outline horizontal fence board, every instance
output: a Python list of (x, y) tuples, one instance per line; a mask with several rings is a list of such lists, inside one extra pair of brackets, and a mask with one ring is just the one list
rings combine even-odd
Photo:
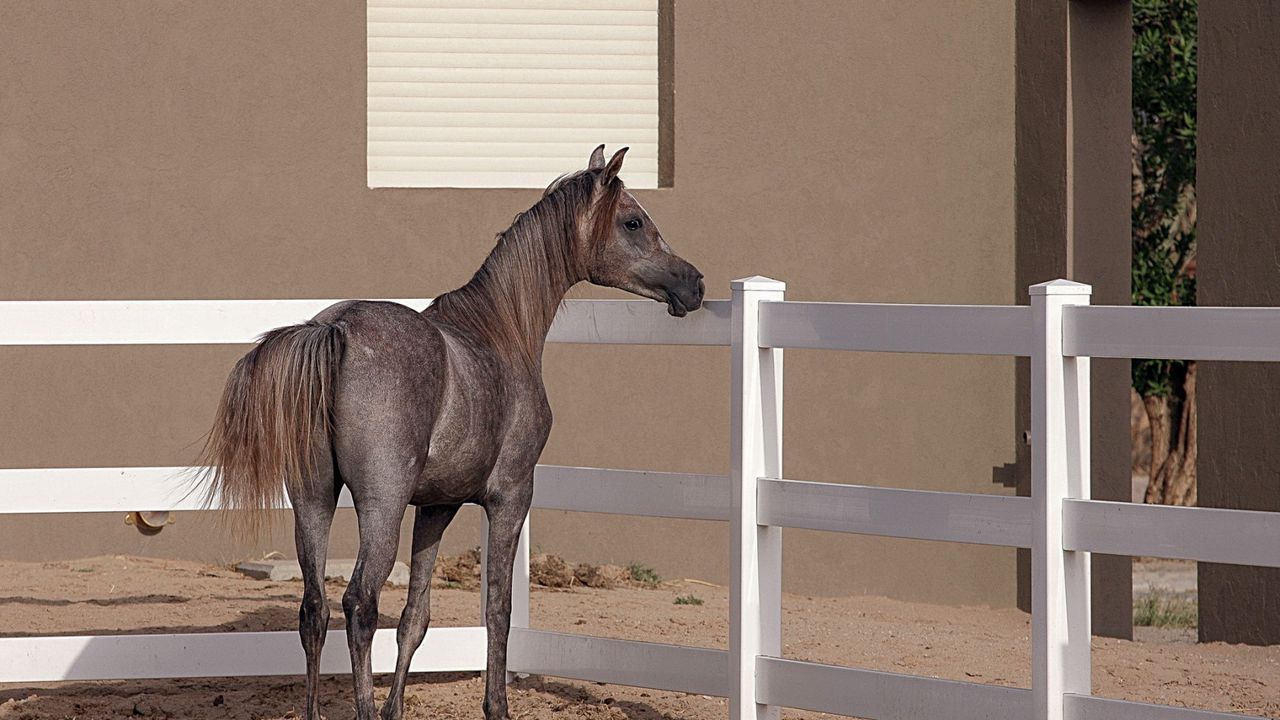
[(724, 650), (612, 639), (519, 628), (511, 628), (508, 666), (511, 671), (713, 696), (726, 697), (729, 689), (728, 656)]
[[(196, 511), (209, 509), (204, 504), (204, 486), (195, 486), (194, 481), (196, 469), (188, 467), (117, 467), (113, 468), (62, 468), (0, 469), (0, 514), (31, 514), (150, 511)], [(350, 493), (345, 487), (339, 498), (339, 507), (352, 507)]]
[(838, 303), (785, 301), (761, 303), (760, 347), (824, 349), (858, 351), (1029, 356), (1033, 342), (1031, 310), (1026, 306), (977, 306)]
[(919, 720), (927, 718), (945, 718), (949, 720), (1023, 720), (1031, 716), (1031, 692), (1027, 689), (953, 681), (760, 656), (756, 662), (758, 688), (757, 702), (784, 707), (879, 720)]
[(759, 517), (761, 523), (776, 526), (915, 539), (1029, 548), (1032, 538), (1032, 506), (1030, 498), (1021, 497), (913, 490), (761, 478), (758, 488)]
[(1063, 308), (1063, 353), (1070, 356), (1241, 361), (1280, 361), (1280, 308), (1242, 307), (1079, 306)]
[[(195, 511), (211, 509), (204, 506), (204, 487), (193, 484), (196, 467), (119, 467), (115, 468), (64, 468), (0, 469), (0, 514), (26, 514), (151, 511)], [(539, 508), (674, 518), (724, 520), (728, 518), (729, 489), (727, 476), (539, 465), (536, 471), (534, 506)], [(339, 498), (339, 507), (352, 507), (352, 500), (346, 487)]]
[(685, 519), (728, 520), (730, 495), (729, 478), (723, 475), (690, 474), (541, 465), (536, 468), (533, 504), (536, 508)]
[[(261, 334), (279, 326), (303, 322), (338, 301), (319, 299), (280, 300), (10, 301), (0, 302), (0, 345), (102, 345), (125, 344), (219, 344), (252, 342)], [(431, 301), (425, 300), (394, 300), (420, 310)]]
[(1067, 694), (1064, 699), (1064, 713), (1066, 720), (1266, 720), (1262, 717), (1233, 713), (1215, 712), (1178, 707), (1135, 702), (1090, 696)]
[(635, 300), (571, 300), (564, 303), (548, 336), (548, 341), (562, 343), (694, 345), (728, 346), (730, 341), (731, 302), (727, 300), (707, 300), (701, 309), (681, 318), (669, 316), (666, 305), (655, 301)]
[[(0, 345), (231, 344), (249, 343), (271, 328), (305, 321), (339, 300), (287, 300), (155, 300), (133, 301), (0, 301)], [(548, 337), (548, 342), (626, 344), (729, 345), (730, 302), (726, 300), (708, 300), (702, 309), (680, 319), (668, 316), (665, 305), (649, 300), (565, 300)], [(431, 299), (392, 299), (420, 311)]]
[[(143, 635), (14, 637), (0, 638), (0, 683), (164, 678), (299, 675), (305, 674), (305, 658), (296, 631)], [(414, 656), (410, 669), (414, 672), (452, 672), (484, 670), (486, 659), (486, 633), (483, 627), (430, 628), (421, 647)], [(348, 674), (351, 668), (344, 630), (330, 630), (321, 658), (321, 674)], [(394, 672), (397, 646), (395, 629), (378, 629), (371, 649), (374, 673)]]
[(1200, 561), (1274, 567), (1280, 567), (1280, 513), (1195, 507), (1183, 507), (1089, 500), (1066, 499), (1063, 508), (1063, 549), (1123, 555), (1186, 559)]

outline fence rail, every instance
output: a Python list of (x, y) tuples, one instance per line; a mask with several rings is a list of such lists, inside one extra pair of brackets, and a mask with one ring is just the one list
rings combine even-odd
[(511, 671), (550, 675), (594, 682), (602, 682), (722, 697), (728, 694), (727, 654), (724, 650), (594, 637), (519, 628), (512, 628), (509, 664)]
[[(735, 281), (732, 301), (711, 301), (687, 319), (673, 320), (660, 304), (644, 301), (568, 301), (548, 336), (549, 342), (731, 346), (731, 461), (728, 475), (538, 466), (533, 507), (728, 522), (731, 542), (730, 634), (728, 651), (591, 637), (529, 629), (528, 624), (528, 532), (523, 533), (514, 589), (510, 670), (727, 697), (732, 720), (772, 720), (781, 706), (886, 720), (926, 717), (1058, 720), (1214, 720), (1244, 716), (1090, 697), (1089, 553), (1099, 551), (1280, 567), (1280, 513), (1135, 505), (1089, 500), (1089, 357), (1171, 357), (1214, 360), (1280, 361), (1280, 309), (1089, 307), (1087, 287), (1059, 280), (1032, 287), (1032, 306), (890, 305), (786, 302), (782, 284), (762, 277)], [(1032, 686), (1011, 688), (801, 662), (781, 657), (782, 527), (1030, 548), (1033, 557)], [(782, 480), (782, 348), (1027, 356), (1032, 359), (1032, 497), (1009, 497)], [(0, 682), (297, 674), (304, 664), (294, 632), (232, 633), (0, 638)], [(0, 345), (224, 344), (249, 342), (265, 329), (306, 319), (333, 302), (326, 300), (230, 300), (226, 301), (0, 302)], [(190, 491), (190, 467), (0, 469), (1, 514), (203, 509), (203, 496)], [(481, 670), (484, 664), (485, 628), (433, 628), (410, 666), (413, 671)], [(372, 651), (375, 673), (394, 669), (395, 630), (378, 630)], [(327, 642), (321, 672), (349, 672), (344, 641)], [(403, 302), (425, 308), (424, 299)]]
[(1250, 717), (1238, 714), (1206, 711), (1187, 708), (1126, 701), (1083, 695), (1067, 694), (1064, 699), (1065, 714), (1068, 720), (1239, 720)]
[[(0, 637), (0, 682), (27, 682), (206, 677), (233, 677), (297, 675), (306, 662), (296, 632), (228, 632), (87, 636)], [(481, 627), (429, 628), (426, 639), (410, 665), (413, 672), (454, 672), (482, 670), (486, 662), (485, 629)], [(344, 630), (332, 630), (323, 649), (320, 672), (326, 674), (350, 673), (350, 664)], [(397, 648), (396, 629), (381, 629), (375, 632), (371, 657), (375, 673), (394, 672)]]
[(784, 707), (883, 720), (918, 720), (922, 718), (946, 718), (950, 720), (1020, 720), (1028, 716), (1031, 698), (1028, 689), (946, 680), (887, 672), (859, 669), (771, 657), (759, 657), (756, 672), (761, 676), (760, 699), (769, 704)]
[(888, 352), (1030, 356), (1032, 319), (1029, 307), (1008, 306), (911, 305), (767, 301), (761, 307), (760, 347)]
[(1032, 537), (1032, 508), (1030, 498), (962, 493), (909, 490), (761, 478), (758, 489), (759, 521), (765, 525), (925, 540), (1030, 548)]
[(1066, 355), (1114, 358), (1173, 358), (1191, 360), (1245, 361), (1280, 361), (1280, 315), (1275, 308), (1219, 307), (1164, 307), (1088, 306), (1067, 309), (1063, 321), (1063, 350)]
[(1064, 504), (1064, 549), (1122, 555), (1144, 556), (1270, 567), (1280, 567), (1280, 513), (1196, 507), (1182, 507), (1068, 499)]
[(729, 516), (729, 478), (725, 475), (674, 473), (540, 465), (535, 472), (533, 507), (583, 512), (616, 513), (653, 517), (726, 521)]
[[(116, 467), (112, 468), (62, 468), (0, 469), (0, 487), (6, 488), (0, 514), (27, 514), (160, 511), (193, 511), (221, 509), (215, 504), (206, 505), (204, 492), (193, 483), (202, 467)], [(533, 508), (687, 519), (728, 520), (728, 476), (540, 465), (536, 469)], [(353, 507), (349, 491), (343, 487), (337, 507)]]
[[(162, 345), (251, 343), (266, 330), (307, 320), (340, 300), (301, 299), (297, 300), (158, 300), (136, 301), (0, 301), (0, 346), (55, 345)], [(643, 301), (566, 300), (546, 340), (555, 343), (697, 345), (729, 345), (729, 302), (708, 300), (702, 310), (677, 323), (668, 316), (664, 304)], [(432, 299), (390, 299), (418, 310), (428, 307)]]

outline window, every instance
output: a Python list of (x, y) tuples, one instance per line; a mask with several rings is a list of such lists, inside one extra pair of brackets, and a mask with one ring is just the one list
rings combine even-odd
[[(660, 26), (670, 29), (671, 0), (367, 0), (367, 183), (371, 187), (544, 187), (559, 174), (583, 167), (592, 148), (603, 142), (611, 150), (630, 145), (623, 176), (630, 187), (651, 188), (669, 184), (671, 122), (670, 118), (669, 36), (660, 53)], [(659, 80), (660, 55), (666, 55), (663, 82)], [(661, 173), (659, 145), (664, 145)]]

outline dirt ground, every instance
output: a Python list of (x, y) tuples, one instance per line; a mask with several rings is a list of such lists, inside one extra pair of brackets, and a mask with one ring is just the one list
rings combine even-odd
[[(0, 563), (0, 635), (295, 630), (300, 583), (251, 580), (229, 569), (184, 562), (125, 557), (104, 557), (66, 563)], [(1027, 616), (1015, 610), (924, 605), (873, 597), (828, 598), (787, 595), (784, 600), (784, 654), (792, 658), (1002, 685), (1029, 685), (1029, 628)], [(1094, 639), (1094, 692), (1102, 696), (1280, 717), (1280, 649), (1194, 643), (1194, 631), (1161, 631), (1141, 627), (1138, 642)], [(277, 719), (299, 717), (302, 697), (301, 677), (73, 683), (0, 687), (0, 717), (9, 720), (136, 717)], [(689, 581), (669, 581), (655, 587), (534, 589), (532, 624), (542, 629), (721, 648), (727, 636), (727, 589)], [(509, 691), (513, 719), (542, 720), (568, 717), (583, 720), (709, 720), (725, 716), (724, 701), (718, 698), (535, 677), (518, 680)], [(407, 718), (479, 718), (482, 681), (475, 673), (413, 676), (407, 695)], [(479, 602), (477, 592), (448, 586), (443, 578), (433, 592), (433, 626), (475, 625)], [(331, 720), (352, 718), (349, 678), (333, 677), (323, 681), (324, 713)], [(388, 587), (382, 597), (382, 626), (395, 627), (405, 590)], [(328, 585), (335, 627), (341, 627), (341, 583)], [(675, 598), (691, 594), (703, 604), (675, 604)], [(787, 717), (812, 718), (816, 713), (784, 712)], [(386, 679), (380, 679), (379, 695), (385, 694)]]

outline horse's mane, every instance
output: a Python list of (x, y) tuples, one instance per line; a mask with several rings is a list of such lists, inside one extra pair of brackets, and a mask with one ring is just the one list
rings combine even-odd
[(615, 178), (594, 203), (595, 184), (600, 171), (586, 170), (557, 178), (533, 207), (517, 215), (510, 227), (497, 235), (497, 244), (473, 277), (465, 286), (436, 298), (427, 313), (480, 338), (498, 349), (515, 353), (529, 368), (538, 366), (543, 340), (567, 289), (586, 276), (587, 257), (579, 257), (576, 239), (581, 217), (594, 216), (585, 252), (591, 252), (607, 239), (624, 184)]

